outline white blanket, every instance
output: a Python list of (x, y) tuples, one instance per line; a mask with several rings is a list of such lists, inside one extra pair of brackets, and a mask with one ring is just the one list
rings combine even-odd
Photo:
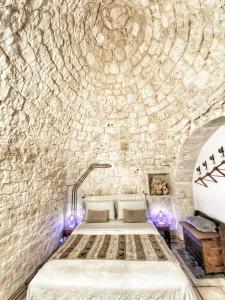
[[(32, 280), (29, 286), (27, 296), (27, 300), (66, 300), (70, 299), (75, 300), (197, 300), (196, 296), (187, 278), (177, 263), (166, 261), (143, 261), (95, 260), (54, 260), (46, 263)], [(106, 232), (111, 234), (126, 233), (132, 232), (132, 234), (153, 234), (153, 231), (157, 232), (153, 224), (148, 223), (144, 224), (136, 224), (136, 230), (135, 225), (129, 224), (125, 224), (121, 227), (113, 222), (113, 224), (81, 224), (75, 233), (85, 234), (86, 230), (90, 234), (105, 234)]]

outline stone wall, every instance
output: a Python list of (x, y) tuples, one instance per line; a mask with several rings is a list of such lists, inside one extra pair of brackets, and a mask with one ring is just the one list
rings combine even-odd
[[(208, 121), (224, 115), (225, 101), (224, 97), (225, 77), (225, 18), (223, 1), (217, 0), (163, 0), (159, 1), (137, 0), (114, 1), (40, 0), (23, 1), (19, 0), (3, 0), (0, 5), (0, 110), (0, 141), (1, 145), (0, 160), (1, 165), (0, 236), (0, 271), (1, 299), (7, 299), (20, 284), (52, 250), (58, 242), (63, 224), (63, 215), (67, 186), (73, 184), (92, 162), (112, 163), (111, 175), (102, 177), (102, 190), (112, 186), (114, 191), (141, 190), (146, 187), (146, 173), (169, 172), (173, 176), (180, 147), (193, 131)], [(178, 200), (177, 210), (185, 212), (186, 202)], [(186, 200), (191, 204), (191, 196)]]
[(58, 155), (57, 149), (45, 146), (29, 138), (1, 146), (1, 157), (0, 161), (1, 175), (0, 218), (0, 299), (8, 299), (25, 281), (47, 258), (58, 245), (63, 226), (64, 203), (65, 195), (64, 166)]

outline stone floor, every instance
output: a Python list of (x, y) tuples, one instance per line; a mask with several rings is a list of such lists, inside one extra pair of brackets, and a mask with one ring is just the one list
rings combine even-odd
[(172, 244), (172, 251), (174, 254), (178, 259), (180, 263), (182, 268), (186, 274), (195, 290), (197, 296), (199, 300), (225, 300), (225, 278), (196, 279), (190, 271), (179, 257), (176, 252), (177, 248), (176, 244)]
[[(176, 257), (177, 257), (181, 264), (181, 266), (184, 271), (190, 280), (191, 283), (195, 290), (198, 300), (225, 300), (225, 279), (223, 278), (219, 278), (211, 279), (213, 278), (207, 279), (196, 279), (192, 274), (190, 271), (184, 264), (177, 254), (176, 249), (177, 251), (177, 246), (176, 244), (172, 244), (172, 251)], [(26, 295), (24, 295), (24, 297), (18, 300), (26, 300)]]

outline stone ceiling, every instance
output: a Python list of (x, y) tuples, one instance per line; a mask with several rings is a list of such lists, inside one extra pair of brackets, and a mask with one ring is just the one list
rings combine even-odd
[[(185, 159), (187, 151), (180, 150), (183, 143), (196, 130), (209, 121), (225, 115), (225, 0), (219, 0), (82, 0), (0, 0), (0, 218), (0, 299), (8, 299), (52, 252), (57, 246), (62, 233), (68, 189), (91, 163), (111, 163), (114, 168), (95, 171), (82, 188), (84, 192), (100, 194), (148, 192), (148, 173), (161, 172), (173, 173), (175, 164), (181, 169), (188, 164)], [(185, 173), (178, 173), (175, 203), (176, 215), (183, 217), (194, 209), (187, 182), (181, 183)]]
[[(77, 157), (76, 164), (82, 159), (86, 161), (93, 159), (104, 160), (100, 153), (110, 152), (106, 145), (121, 144), (114, 147), (115, 151), (130, 145), (131, 158), (140, 155), (132, 147), (140, 146), (142, 151), (148, 150), (158, 166), (171, 162), (176, 155), (182, 136), (187, 136), (192, 127), (193, 122), (213, 110), (223, 110), (225, 74), (225, 26), (224, 1), (215, 0), (165, 1), (143, 0), (65, 1), (29, 1), (3, 0), (0, 7), (1, 23), (0, 29), (1, 83), (2, 134), (4, 143), (24, 141), (29, 136), (41, 142), (58, 144), (69, 151), (76, 152)], [(143, 161), (143, 156), (136, 163)]]

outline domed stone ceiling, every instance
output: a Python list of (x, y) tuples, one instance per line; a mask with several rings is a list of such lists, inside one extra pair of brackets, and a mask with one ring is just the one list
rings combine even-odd
[[(104, 126), (99, 120), (109, 122), (126, 118), (130, 119), (135, 110), (141, 125), (151, 124), (159, 129), (166, 129), (179, 123), (188, 123), (206, 111), (209, 105), (213, 104), (215, 97), (214, 93), (219, 93), (224, 81), (224, 58), (220, 55), (223, 50), (224, 27), (223, 23), (224, 9), (220, 1), (137, 1), (44, 1), (38, 0), (26, 5), (24, 1), (5, 2), (2, 26), (2, 36), (3, 64), (5, 71), (3, 86), (6, 94), (13, 85), (14, 99), (19, 95), (15, 87), (25, 79), (29, 89), (23, 88), (23, 98), (37, 98), (37, 109), (47, 111), (58, 120), (58, 111), (67, 124), (69, 117), (80, 123), (79, 114), (93, 118), (93, 122), (88, 122), (90, 126)], [(54, 122), (56, 127), (62, 127), (64, 122)], [(69, 131), (67, 125), (61, 131)], [(70, 115), (70, 110), (75, 111), (74, 115)], [(7, 62), (7, 56), (13, 57)], [(84, 124), (83, 131), (87, 130)], [(202, 101), (202, 106), (197, 105)]]
[[(67, 186), (72, 184), (92, 162), (112, 163), (113, 168), (96, 172), (86, 188), (88, 192), (97, 189), (98, 193), (123, 193), (148, 192), (147, 174), (153, 172), (174, 173), (182, 143), (193, 131), (209, 120), (224, 115), (225, 63), (225, 12), (224, 1), (218, 0), (123, 0), (92, 1), (88, 0), (2, 0), (0, 6), (0, 105), (1, 109), (0, 132), (1, 193), (4, 205), (4, 224), (0, 229), (9, 235), (0, 246), (1, 254), (12, 248), (12, 258), (6, 255), (14, 269), (19, 269), (21, 252), (15, 253), (14, 241), (26, 235), (28, 245), (23, 254), (30, 256), (30, 243), (34, 243), (36, 231), (31, 230), (28, 236), (24, 220), (42, 233), (39, 237), (41, 243), (32, 246), (38, 254), (37, 261), (43, 261), (45, 250), (50, 254), (60, 234), (61, 218), (67, 193)], [(180, 205), (176, 215), (183, 217), (193, 208), (187, 191), (181, 186), (177, 192), (176, 205)], [(22, 283), (35, 266), (26, 263), (23, 274), (17, 284)], [(11, 280), (5, 280), (3, 292), (11, 293)], [(8, 274), (7, 263), (0, 274)], [(13, 224), (19, 224), (20, 231), (13, 230)], [(51, 226), (46, 226), (46, 219), (50, 220)], [(53, 236), (50, 229), (54, 228)], [(8, 278), (14, 278), (12, 273)]]
[[(1, 45), (1, 99), (2, 121), (1, 127), (2, 137), (2, 152), (7, 153), (9, 146), (12, 153), (20, 149), (20, 157), (32, 157), (43, 148), (43, 154), (52, 147), (64, 158), (65, 154), (68, 159), (62, 160), (70, 183), (93, 161), (107, 161), (121, 167), (146, 172), (166, 167), (171, 168), (176, 162), (176, 158), (180, 145), (193, 129), (206, 119), (223, 114), (224, 105), (225, 41), (224, 2), (215, 0), (167, 1), (132, 0), (82, 1), (12, 1), (4, 0), (0, 7), (1, 13), (0, 39)], [(26, 154), (33, 147), (35, 153)]]
[(101, 75), (102, 73), (106, 75), (102, 83), (107, 83), (107, 75), (117, 75), (126, 73), (132, 71), (132, 60), (136, 65), (142, 59), (142, 55), (137, 56), (136, 60), (132, 57), (137, 54), (141, 45), (144, 43), (146, 26), (146, 21), (144, 11), (130, 6), (124, 2), (120, 4), (121, 0), (102, 7), (99, 6), (98, 14), (93, 24), (90, 23), (85, 36), (84, 45), (87, 44), (87, 49), (86, 60), (91, 70)]

